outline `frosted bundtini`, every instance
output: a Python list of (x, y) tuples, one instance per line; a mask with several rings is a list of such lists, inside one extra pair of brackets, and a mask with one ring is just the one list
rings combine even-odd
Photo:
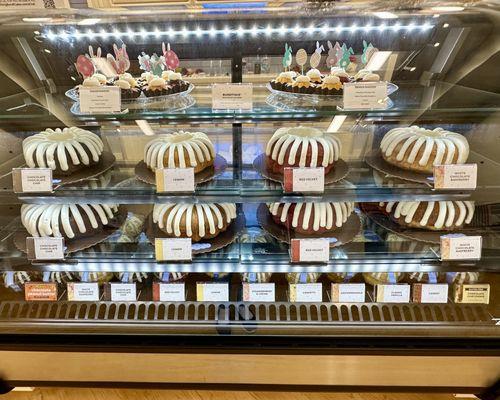
[(470, 224), (474, 215), (475, 207), (473, 201), (448, 201), (424, 202), (396, 202), (380, 203), (379, 205), (397, 221), (400, 225), (404, 225), (416, 228), (432, 230), (455, 230), (461, 228), (466, 224)]
[(118, 206), (113, 204), (109, 205), (105, 204), (68, 204), (44, 205), (31, 204), (21, 206), (21, 221), (23, 225), (30, 234), (35, 237), (63, 237), (67, 239), (72, 239), (91, 236), (96, 233), (102, 230), (103, 226), (108, 225), (118, 211)]
[(195, 174), (212, 165), (215, 158), (215, 150), (213, 145), (207, 135), (201, 132), (194, 132), (180, 131), (174, 133), (159, 136), (146, 144), (144, 152), (144, 161), (149, 169), (154, 171), (158, 168), (182, 168), (193, 167)]
[(195, 242), (216, 237), (220, 233), (225, 231), (237, 215), (236, 210), (236, 205), (233, 203), (215, 203), (193, 204), (170, 204), (155, 204), (153, 211), (153, 222), (157, 224), (160, 229), (170, 237), (178, 237), (191, 238)]
[(53, 170), (55, 176), (60, 175), (69, 175), (74, 172), (83, 168), (90, 166), (99, 162), (104, 146), (102, 140), (95, 134), (89, 131), (76, 127), (72, 127), (61, 129), (47, 129), (23, 140), (23, 154), (28, 167), (33, 168), (49, 168)]
[(415, 171), (433, 173), (433, 167), (437, 165), (454, 164), (462, 164), (466, 162), (469, 154), (469, 146), (465, 137), (459, 134), (439, 128), (432, 130), (427, 129), (416, 126), (401, 128), (395, 128), (389, 131), (384, 137), (381, 142), (380, 147), (384, 160), (391, 164), (404, 169)]

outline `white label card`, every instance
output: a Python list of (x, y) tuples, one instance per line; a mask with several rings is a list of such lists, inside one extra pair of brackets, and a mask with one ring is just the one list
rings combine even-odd
[(132, 301), (137, 301), (137, 291), (135, 283), (110, 283), (111, 295), (111, 301), (123, 301), (127, 302)]
[(34, 245), (34, 252), (36, 260), (60, 260), (64, 259), (64, 239), (61, 237), (33, 237)]
[(422, 284), (421, 291), (421, 300), (420, 298), (421, 303), (448, 303), (448, 292), (449, 286), (446, 284)]
[(307, 262), (328, 263), (330, 254), (329, 239), (321, 238), (313, 239), (291, 239), (291, 245), (290, 252), (291, 262)]
[(197, 301), (225, 302), (229, 301), (229, 287), (228, 283), (197, 283)]
[(252, 110), (253, 106), (253, 84), (239, 84), (230, 83), (226, 84), (212, 84), (212, 108), (222, 110)]
[(157, 192), (165, 193), (186, 192), (195, 192), (195, 179), (194, 168), (178, 168), (156, 169), (156, 182)]
[(185, 283), (158, 283), (158, 289), (159, 301), (176, 302), (181, 302), (185, 301)]
[(377, 285), (377, 297), (376, 295), (377, 302), (396, 303), (409, 303), (410, 299), (410, 285), (406, 284), (397, 284), (393, 285), (389, 284), (384, 284), (382, 285)]
[(344, 109), (358, 109), (360, 110), (365, 109), (369, 110), (376, 109), (387, 109), (387, 82), (357, 82), (355, 83), (345, 83), (343, 86), (343, 91)]
[(97, 114), (116, 113), (121, 112), (121, 89), (117, 86), (109, 86), (89, 87), (79, 86), (80, 111), (83, 113)]
[(189, 238), (155, 238), (155, 253), (157, 261), (192, 261), (192, 240)]
[(365, 302), (365, 291), (366, 287), (365, 284), (339, 283), (332, 283), (332, 301), (335, 302), (344, 303)]
[[(17, 168), (13, 170), (13, 179), (14, 191), (27, 193), (34, 192), (53, 192), (52, 171), (50, 168)], [(18, 183), (20, 180), (20, 186)]]
[(290, 284), (290, 302), (322, 302), (323, 297), (322, 292), (322, 283), (299, 283), (297, 284)]
[(306, 167), (302, 168), (284, 168), (283, 186), (285, 192), (297, 192), (301, 193), (316, 192), (324, 192), (325, 185), (324, 178), (324, 167)]
[(441, 236), (441, 260), (478, 260), (481, 258), (482, 242), (482, 236), (451, 235)]
[(72, 282), (67, 284), (68, 300), (71, 301), (99, 301), (99, 283), (74, 283)]
[(260, 302), (275, 302), (275, 283), (243, 283), (243, 301)]
[(450, 165), (440, 165), (434, 167), (434, 187), (437, 189), (468, 189), (472, 190), (477, 188), (477, 164), (452, 164)]

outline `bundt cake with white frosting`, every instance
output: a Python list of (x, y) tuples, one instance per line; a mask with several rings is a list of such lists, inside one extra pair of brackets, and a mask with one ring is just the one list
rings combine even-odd
[(102, 140), (95, 134), (89, 131), (76, 127), (72, 127), (61, 129), (47, 129), (23, 140), (23, 154), (28, 167), (33, 168), (49, 168), (53, 170), (54, 176), (66, 176), (85, 167), (91, 166), (99, 162), (104, 146)]
[(341, 151), (341, 144), (338, 138), (321, 130), (309, 127), (285, 127), (277, 130), (273, 135), (267, 144), (266, 151), (266, 165), (269, 170), (276, 173), (283, 173), (284, 167), (324, 167), (327, 174), (334, 166), (335, 162), (339, 159)]
[(268, 207), (273, 219), (276, 224), (285, 226), (288, 229), (301, 234), (320, 234), (340, 228), (347, 220), (354, 210), (354, 203), (350, 202), (321, 202), (315, 203), (310, 202), (306, 203), (269, 203)]
[(154, 171), (158, 168), (186, 168), (193, 167), (195, 173), (200, 172), (206, 168), (212, 166), (215, 158), (215, 150), (213, 145), (207, 135), (201, 132), (188, 132), (181, 131), (170, 134), (162, 135), (147, 143), (144, 152), (144, 161), (150, 170)]
[(470, 201), (431, 201), (429, 202), (423, 201), (421, 202), (397, 202), (379, 203), (380, 207), (394, 219), (400, 225), (416, 228), (432, 230), (454, 230), (459, 229), (465, 225), (470, 224), (474, 215), (474, 202)]
[(21, 207), (21, 222), (32, 237), (63, 237), (66, 239), (73, 239), (91, 236), (98, 232), (102, 231), (103, 227), (108, 224), (118, 211), (118, 206), (113, 204), (109, 205), (105, 204), (60, 204), (49, 205), (28, 204)]
[(400, 282), (405, 276), (405, 274), (401, 272), (377, 272), (375, 273), (363, 273), (363, 277), (366, 283), (374, 286), (380, 284), (390, 284)]
[(393, 165), (408, 170), (420, 172), (433, 173), (433, 166), (448, 164), (462, 164), (466, 162), (469, 154), (469, 146), (466, 138), (462, 135), (439, 128), (431, 130), (415, 126), (395, 128), (391, 130), (385, 135), (380, 144), (383, 159)]
[(236, 210), (236, 205), (233, 203), (215, 203), (193, 204), (155, 204), (153, 211), (153, 220), (168, 237), (186, 237), (191, 238), (195, 242), (216, 237), (220, 233), (225, 231), (237, 215)]
[(316, 283), (319, 278), (321, 274), (319, 273), (313, 272), (309, 272), (311, 273), (287, 273), (286, 276), (287, 281), (291, 284), (304, 283)]

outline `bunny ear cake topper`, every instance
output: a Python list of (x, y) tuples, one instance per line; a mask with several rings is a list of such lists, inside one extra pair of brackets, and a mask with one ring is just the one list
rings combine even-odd
[(349, 56), (354, 53), (352, 49), (352, 48), (347, 49), (347, 47), (345, 43), (343, 43), (342, 48), (342, 56), (339, 62), (339, 65), (340, 67), (346, 69), (350, 62)]
[(283, 68), (284, 68), (286, 72), (290, 67), (292, 63), (292, 49), (286, 42), (285, 45), (285, 52), (282, 61)]
[(167, 43), (167, 47), (163, 42), (162, 45), (163, 56), (165, 60), (165, 63), (168, 69), (175, 70), (179, 65), (180, 64), (179, 59), (176, 53), (172, 50), (171, 51), (170, 43)]
[(317, 68), (319, 65), (321, 61), (321, 54), (324, 50), (324, 48), (322, 45), (320, 46), (319, 42), (316, 42), (316, 48), (315, 52), (311, 55), (310, 62), (311, 67), (313, 68)]
[(115, 55), (114, 57), (112, 54), (107, 54), (107, 59), (117, 74), (122, 74), (126, 72), (130, 67), (130, 61), (128, 55), (126, 51), (126, 45), (123, 43), (120, 49), (116, 44), (113, 44), (113, 48)]
[(140, 64), (140, 69), (145, 71), (146, 72), (151, 72), (151, 69), (150, 56), (148, 55), (144, 52), (142, 52), (141, 55), (138, 56), (139, 66)]
[(369, 62), (370, 58), (377, 52), (378, 52), (378, 49), (374, 47), (371, 43), (367, 43), (364, 39), (363, 41), (363, 52), (361, 58), (362, 63), (365, 65)]
[(299, 49), (296, 54), (296, 60), (297, 64), (301, 67), (302, 75), (304, 71), (304, 66), (307, 62), (308, 57), (305, 49)]

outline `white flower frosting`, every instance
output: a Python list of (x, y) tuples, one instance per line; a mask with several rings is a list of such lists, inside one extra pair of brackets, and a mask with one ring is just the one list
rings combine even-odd
[(165, 87), (166, 83), (164, 79), (163, 78), (155, 77), (148, 82), (148, 86), (151, 88), (158, 87)]
[(122, 79), (119, 79), (114, 82), (114, 86), (117, 86), (121, 88), (122, 89), (126, 90), (131, 89), (131, 85), (126, 80)]
[(295, 81), (299, 83), (308, 83), (310, 82), (310, 78), (308, 76), (300, 75), (296, 77)]
[(96, 73), (92, 75), (92, 78), (96, 78), (100, 83), (101, 84), (106, 84), (107, 80), (107, 78), (104, 74), (98, 73)]
[(99, 80), (95, 77), (90, 77), (83, 80), (82, 86), (87, 87), (96, 87), (101, 86), (101, 84)]
[(340, 67), (331, 67), (330, 73), (333, 74), (338, 75), (336, 74), (342, 73), (346, 73), (345, 69)]
[(306, 75), (311, 79), (321, 79), (321, 74), (319, 70), (314, 68), (308, 71)]
[(95, 134), (89, 131), (76, 127), (71, 127), (62, 129), (57, 128), (56, 130), (48, 129), (23, 140), (23, 154), (27, 164), (30, 168), (39, 167), (43, 168), (47, 167), (56, 170), (58, 166), (63, 172), (69, 170), (69, 163), (76, 165), (82, 164), (89, 165), (90, 163), (89, 154), (94, 162), (98, 162), (104, 147), (102, 140)]
[(377, 74), (372, 73), (368, 73), (362, 77), (362, 80), (365, 81), (380, 81), (380, 76)]
[(141, 74), (141, 78), (145, 80), (148, 82), (155, 78), (156, 78), (156, 76), (150, 72), (145, 72)]
[(341, 82), (338, 76), (332, 75), (327, 75), (329, 76), (325, 76), (323, 80), (323, 84), (333, 85), (341, 83)]
[(169, 74), (169, 78), (168, 78), (170, 81), (175, 80), (180, 80), (182, 79), (182, 75), (180, 73), (172, 72)]

